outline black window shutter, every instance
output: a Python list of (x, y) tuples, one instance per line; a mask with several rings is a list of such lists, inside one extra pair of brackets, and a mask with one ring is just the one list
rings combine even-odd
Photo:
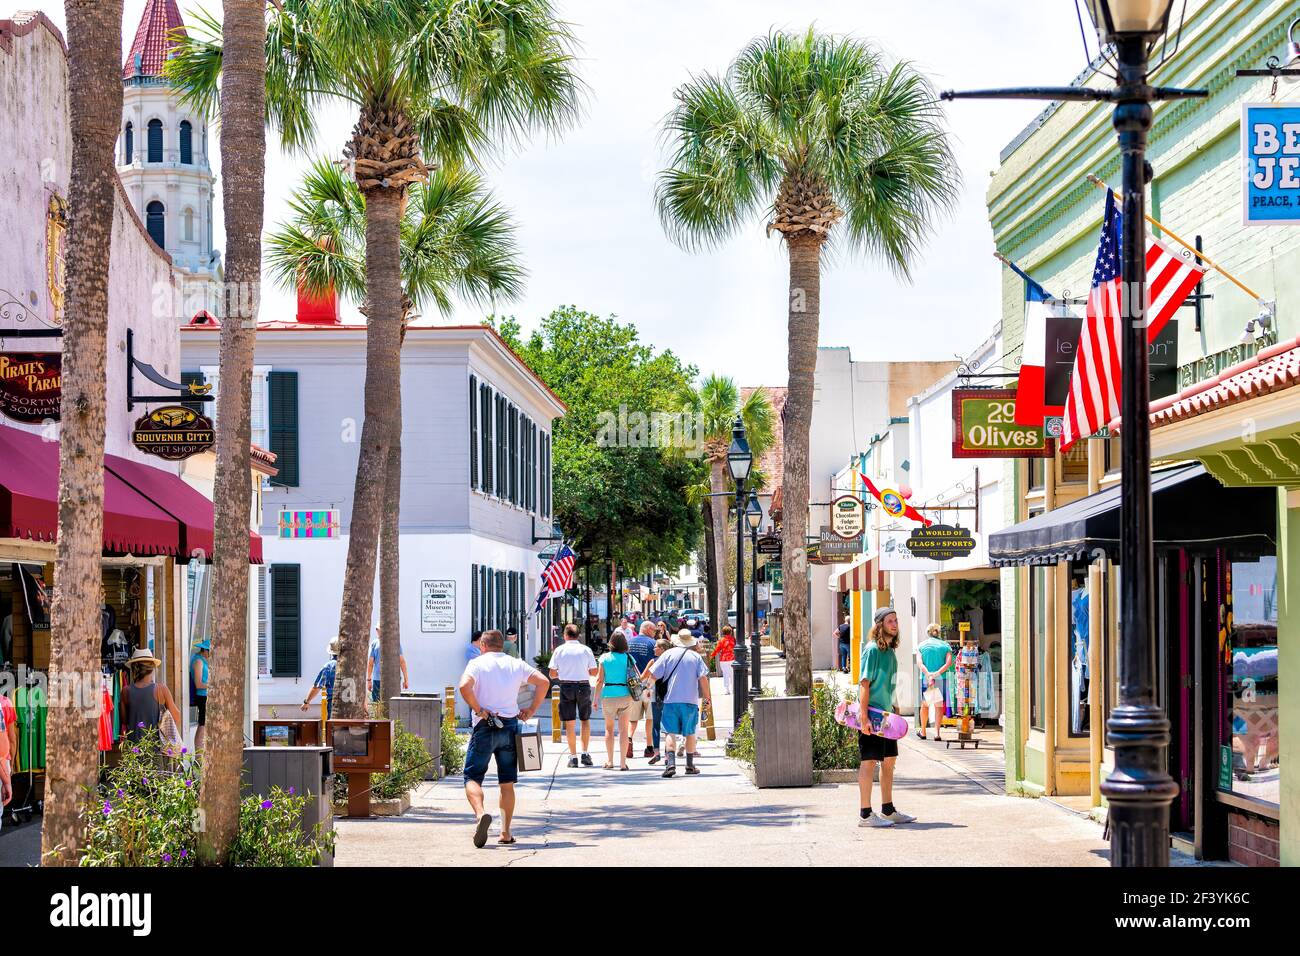
[(272, 650), (271, 671), (273, 677), (301, 677), (301, 567), (297, 564), (277, 564), (270, 567), (271, 589), (271, 603)]
[(469, 381), (469, 434), (470, 488), (478, 487), (478, 451), (477, 380), (475, 376), (471, 375)]
[(509, 429), (510, 457), (510, 499), (513, 504), (519, 504), (519, 411), (512, 405), (509, 409), (510, 425)]
[(188, 165), (193, 164), (192, 147), (192, 125), (187, 121), (182, 121), (179, 126), (179, 141), (180, 163)]
[(298, 372), (272, 370), (268, 376), (269, 394), (269, 431), (270, 449), (276, 456), (277, 475), (269, 480), (272, 485), (294, 487), (299, 486), (298, 393)]
[(503, 399), (499, 394), (496, 398), (495, 412), (496, 424), (496, 445), (497, 467), (495, 494), (499, 497), (504, 497), (506, 488), (506, 471), (505, 458), (506, 440), (504, 423), (505, 419), (504, 413), (505, 408)]
[(480, 383), (480, 407), (479, 426), (481, 430), (481, 479), (479, 487), (484, 493), (491, 493), (493, 486), (492, 420), (491, 409), (492, 405), (491, 388), (485, 383)]
[(151, 163), (163, 163), (163, 129), (161, 121), (157, 119), (151, 119), (147, 125), (147, 161)]
[[(206, 379), (203, 373), (199, 371), (182, 371), (181, 376), (181, 384), (187, 390), (190, 385), (201, 385), (205, 383)], [(215, 405), (215, 401), (211, 402), (182, 402), (183, 406), (197, 413), (211, 418)]]
[(471, 630), (478, 630), (479, 600), (478, 577), (478, 564), (472, 564), (471, 569), (471, 594), (472, 598), (471, 621)]

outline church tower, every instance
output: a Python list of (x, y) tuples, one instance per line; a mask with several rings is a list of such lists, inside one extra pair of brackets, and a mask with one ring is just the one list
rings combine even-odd
[(220, 315), (221, 256), (213, 243), (213, 218), (216, 180), (209, 162), (209, 141), (205, 119), (180, 103), (182, 99), (163, 76), (163, 66), (184, 26), (176, 0), (148, 0), (123, 68), (124, 108), (118, 146), (118, 171), (130, 200), (153, 241), (170, 255), (181, 278), (186, 302), (177, 304), (177, 320), (184, 321), (203, 308)]

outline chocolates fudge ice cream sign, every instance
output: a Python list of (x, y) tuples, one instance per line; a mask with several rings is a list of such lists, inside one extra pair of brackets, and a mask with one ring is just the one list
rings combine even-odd
[(19, 422), (34, 423), (59, 419), (61, 399), (61, 354), (56, 352), (0, 352), (0, 413)]
[(206, 417), (186, 407), (177, 405), (161, 407), (138, 419), (132, 437), (132, 442), (138, 450), (170, 460), (182, 460), (207, 450), (213, 446), (215, 439), (212, 422)]

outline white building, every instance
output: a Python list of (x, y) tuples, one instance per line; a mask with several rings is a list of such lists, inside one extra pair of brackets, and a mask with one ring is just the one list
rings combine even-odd
[(163, 76), (163, 66), (175, 41), (173, 37), (185, 27), (175, 0), (148, 0), (123, 67), (124, 107), (118, 146), (118, 172), (128, 197), (153, 241), (170, 256), (182, 285), (183, 301), (168, 306), (167, 311), (178, 319), (185, 319), (204, 308), (216, 313), (221, 267), (221, 253), (214, 248), (213, 227), (215, 180), (209, 161), (208, 127), (202, 116), (181, 104), (179, 96)]

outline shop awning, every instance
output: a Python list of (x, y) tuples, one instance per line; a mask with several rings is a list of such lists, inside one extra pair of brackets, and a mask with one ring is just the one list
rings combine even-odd
[[(111, 554), (172, 555), (183, 561), (197, 554), (209, 559), (212, 551), (213, 505), (208, 499), (176, 475), (116, 456), (106, 455), (104, 470), (105, 491), (103, 549)], [(0, 536), (50, 542), (56, 538), (59, 461), (59, 445), (35, 434), (0, 425)], [(250, 561), (261, 564), (261, 542), (258, 536), (250, 535)]]
[[(1266, 489), (1227, 489), (1198, 463), (1159, 470), (1152, 475), (1154, 541), (1157, 547), (1196, 549), (1214, 547), (1240, 548), (1267, 553), (1273, 552), (1276, 520), (1276, 493)], [(991, 566), (1042, 565), (1077, 559), (1088, 559), (1100, 550), (1111, 560), (1118, 560), (1120, 528), (1120, 485), (1115, 486), (989, 535), (989, 558)]]
[(871, 591), (884, 589), (883, 573), (878, 570), (877, 564), (873, 557), (864, 556), (855, 561), (850, 567), (831, 578), (831, 589), (838, 591)]

